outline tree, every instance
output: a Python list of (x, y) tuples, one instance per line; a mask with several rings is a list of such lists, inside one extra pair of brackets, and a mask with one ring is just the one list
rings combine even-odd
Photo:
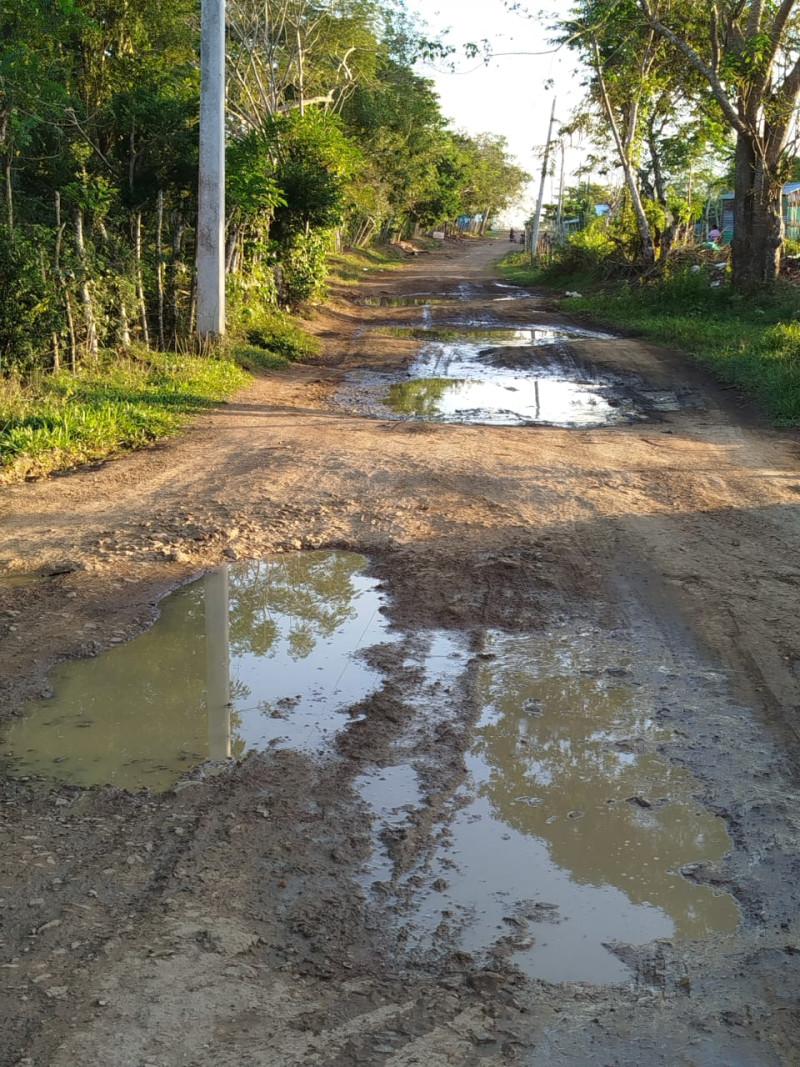
[(617, 160), (623, 172), (627, 197), (639, 237), (638, 259), (645, 270), (668, 255), (679, 226), (687, 212), (671, 210), (678, 200), (668, 188), (665, 158), (671, 144), (691, 142), (700, 157), (711, 139), (714, 115), (700, 105), (704, 87), (699, 78), (642, 17), (637, 0), (620, 0), (612, 5), (603, 0), (581, 0), (572, 9), (570, 17), (558, 23), (559, 39), (580, 55), (591, 73), (587, 86), (589, 110), (578, 113), (570, 128), (588, 129), (599, 142), (598, 132), (612, 142)]
[(786, 150), (800, 93), (800, 27), (795, 0), (703, 0), (637, 0), (647, 23), (673, 50), (690, 70), (701, 76), (736, 138), (735, 179), (735, 224), (732, 248), (734, 286), (746, 290), (773, 283), (777, 277), (782, 243), (781, 191), (787, 170)]

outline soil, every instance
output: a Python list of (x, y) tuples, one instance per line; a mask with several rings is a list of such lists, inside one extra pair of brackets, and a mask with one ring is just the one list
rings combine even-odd
[(394, 857), (398, 870), (422, 856), (449, 817), (447, 804), (462, 777), (476, 711), (465, 698), (434, 731), (403, 700), (402, 684), (375, 697), (325, 760), (290, 751), (258, 753), (161, 794), (50, 784), (6, 776), (0, 781), (1, 1065), (215, 1067), (384, 1064), (435, 1067), (480, 1064), (758, 1065), (799, 1064), (798, 840), (800, 485), (797, 434), (770, 429), (730, 391), (720, 389), (682, 355), (637, 340), (581, 338), (568, 342), (573, 358), (691, 398), (676, 411), (652, 413), (643, 421), (597, 429), (442, 424), (349, 415), (331, 400), (348, 370), (404, 369), (421, 342), (369, 330), (382, 324), (419, 325), (420, 307), (379, 306), (378, 298), (424, 293), (456, 297), (430, 309), (436, 327), (488, 317), (498, 325), (560, 322), (543, 295), (503, 301), (490, 262), (505, 250), (501, 243), (467, 240), (409, 260), (399, 271), (373, 274), (314, 313), (309, 324), (324, 344), (318, 363), (266, 374), (172, 440), (68, 475), (3, 487), (0, 497), (0, 697), (6, 718), (48, 690), (48, 669), (63, 659), (91, 656), (150, 625), (164, 593), (219, 562), (305, 548), (345, 548), (363, 553), (385, 592), (392, 625), (408, 633), (431, 628), (470, 634), (477, 655), (486, 630), (545, 634), (556, 624), (599, 634), (665, 666), (658, 720), (672, 732), (659, 751), (694, 774), (698, 803), (723, 818), (734, 845), (726, 857), (683, 874), (734, 895), (743, 916), (736, 933), (700, 940), (611, 946), (630, 968), (630, 981), (615, 985), (528, 980), (502, 950), (480, 960), (456, 949), (416, 958), (405, 951), (393, 920), (394, 898), (376, 899), (363, 891), (358, 876), (371, 852), (374, 828), (353, 784), (368, 769), (413, 759), (425, 788)]

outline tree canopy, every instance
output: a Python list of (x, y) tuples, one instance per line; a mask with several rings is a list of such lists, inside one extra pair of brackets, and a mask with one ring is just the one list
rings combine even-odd
[[(0, 323), (0, 372), (73, 364), (95, 357), (99, 348), (125, 347), (135, 341), (167, 347), (193, 330), (199, 94), (199, 24), (196, 0), (26, 0), (0, 0), (0, 279), (7, 297)], [(228, 0), (228, 150), (226, 260), (234, 311), (246, 304), (295, 304), (314, 294), (324, 275), (325, 256), (334, 241), (357, 244), (444, 223), (462, 213), (499, 209), (518, 194), (527, 176), (509, 159), (506, 144), (490, 135), (473, 138), (447, 126), (431, 83), (414, 71), (415, 56), (437, 49), (396, 0)]]

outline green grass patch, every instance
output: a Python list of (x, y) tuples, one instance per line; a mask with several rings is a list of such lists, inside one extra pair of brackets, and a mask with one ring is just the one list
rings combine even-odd
[(95, 366), (85, 368), (75, 375), (65, 372), (24, 383), (10, 378), (0, 383), (0, 477), (7, 480), (33, 473), (42, 474), (102, 458), (118, 450), (137, 447), (177, 431), (189, 416), (218, 403), (247, 381), (247, 374), (230, 359), (157, 353), (141, 349), (124, 358), (109, 353)]
[(800, 425), (800, 290), (787, 283), (781, 283), (772, 291), (748, 298), (733, 291), (728, 282), (712, 287), (713, 271), (684, 269), (657, 281), (636, 281), (598, 287), (596, 276), (564, 278), (547, 269), (526, 275), (520, 264), (501, 261), (497, 265), (502, 275), (519, 284), (558, 284), (583, 294), (577, 298), (560, 298), (557, 303), (564, 311), (584, 316), (601, 325), (621, 329), (662, 345), (672, 347), (692, 355), (720, 380), (755, 400), (776, 426)]
[(235, 334), (230, 343), (234, 358), (250, 369), (257, 367), (273, 369), (285, 366), (290, 362), (307, 360), (319, 354), (320, 348), (319, 340), (303, 328), (292, 316), (280, 311), (263, 311), (245, 321), (236, 334), (243, 333), (244, 340), (240, 341)]
[(378, 270), (396, 269), (406, 259), (405, 255), (399, 250), (388, 245), (380, 245), (361, 249), (351, 249), (338, 253), (332, 253), (328, 256), (329, 282), (344, 285), (354, 285), (362, 281), (365, 275)]
[(529, 253), (522, 251), (514, 251), (507, 254), (493, 264), (506, 281), (522, 286), (561, 286), (579, 291), (585, 288), (596, 286), (601, 276), (596, 270), (588, 269), (577, 271), (563, 264), (557, 259), (546, 265), (531, 264)]

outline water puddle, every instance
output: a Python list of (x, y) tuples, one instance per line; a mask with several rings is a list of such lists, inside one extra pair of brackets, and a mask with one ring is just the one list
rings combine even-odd
[(586, 428), (630, 422), (648, 417), (648, 412), (679, 409), (677, 394), (645, 390), (644, 384), (610, 372), (600, 371), (576, 360), (565, 342), (576, 337), (608, 338), (612, 335), (570, 327), (542, 326), (510, 329), (471, 328), (448, 331), (409, 327), (386, 327), (381, 331), (404, 337), (427, 339), (402, 379), (372, 372), (351, 373), (333, 401), (353, 413), (443, 422), (500, 425), (542, 424)]
[[(490, 949), (510, 957), (528, 976), (554, 981), (622, 982), (630, 976), (628, 969), (606, 946), (614, 942), (641, 944), (657, 938), (702, 938), (734, 930), (741, 916), (732, 897), (690, 881), (680, 873), (687, 864), (720, 859), (732, 845), (724, 825), (694, 799), (699, 787), (690, 774), (655, 751), (669, 734), (652, 719), (654, 692), (624, 663), (609, 668), (572, 642), (495, 634), (488, 646), (489, 656), (479, 664), (475, 689), (482, 713), (466, 762), (468, 779), (455, 795), (435, 857), (396, 872), (379, 842), (369, 876), (385, 882), (373, 888), (382, 897), (394, 893), (405, 922), (403, 934), (410, 949), (423, 955), (457, 947), (484, 957)], [(394, 775), (384, 770), (364, 780), (364, 795), (377, 813), (391, 814), (390, 829), (403, 820), (404, 802), (417, 803), (417, 788), (407, 769)]]
[(403, 296), (380, 296), (363, 298), (360, 302), (361, 306), (390, 308), (397, 307), (426, 307), (434, 305), (441, 305), (453, 302), (458, 298), (440, 295), (416, 294)]
[(149, 631), (92, 659), (61, 663), (51, 672), (52, 698), (32, 705), (0, 735), (0, 757), (10, 774), (42, 776), (86, 786), (107, 783), (134, 790), (143, 786), (163, 791), (194, 766), (274, 745), (320, 751), (350, 719), (342, 712), (381, 686), (382, 675), (358, 654), (367, 645), (390, 640), (375, 580), (363, 576), (364, 557), (346, 552), (307, 552), (234, 565), (214, 571), (163, 599), (160, 618)]
[[(438, 328), (423, 326), (384, 325), (376, 328), (370, 332), (401, 338), (434, 342), (472, 342), (479, 347), (490, 345), (508, 345), (517, 346), (552, 345), (555, 341), (581, 338), (594, 339), (612, 339), (614, 335), (573, 326), (546, 327), (542, 326), (519, 328), (495, 327), (488, 323), (466, 327)], [(458, 345), (462, 355), (469, 357), (469, 345)]]
[(41, 580), (42, 575), (33, 573), (28, 573), (24, 574), (16, 574), (6, 575), (0, 574), (0, 588), (16, 588), (29, 586)]
[(504, 295), (493, 298), (494, 302), (509, 301), (524, 299), (533, 299), (538, 295), (530, 291), (525, 290), (511, 284), (499, 282), (495, 282), (494, 286), (504, 291)]

